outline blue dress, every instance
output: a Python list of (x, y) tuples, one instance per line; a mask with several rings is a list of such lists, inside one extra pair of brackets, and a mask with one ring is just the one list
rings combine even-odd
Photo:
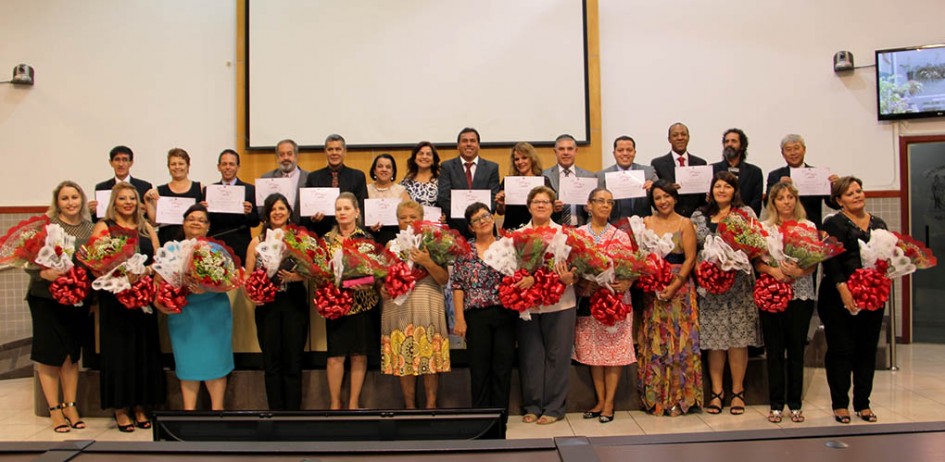
[(230, 302), (226, 293), (208, 293), (187, 295), (188, 303), (179, 314), (169, 315), (167, 322), (176, 365), (176, 374), (180, 380), (199, 381), (218, 379), (225, 376), (234, 369), (232, 342), (232, 314)]

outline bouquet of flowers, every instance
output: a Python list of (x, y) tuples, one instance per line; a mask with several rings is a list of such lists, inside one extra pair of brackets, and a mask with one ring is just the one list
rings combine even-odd
[(115, 294), (119, 302), (128, 309), (139, 309), (151, 313), (150, 305), (154, 297), (153, 280), (146, 273), (147, 256), (136, 252), (139, 236), (121, 228), (113, 227), (92, 238), (77, 252), (77, 259), (91, 269), (93, 273), (99, 275), (92, 283), (92, 289), (108, 291)]
[(330, 257), (326, 245), (303, 228), (292, 225), (284, 227), (283, 234), (283, 240), (286, 251), (298, 265), (296, 269), (302, 275), (314, 281), (316, 285), (320, 285), (330, 280), (333, 274), (329, 265)]
[(286, 252), (286, 244), (284, 240), (284, 231), (280, 229), (267, 229), (264, 240), (258, 244), (255, 249), (258, 265), (246, 279), (244, 283), (244, 288), (248, 298), (256, 305), (261, 305), (274, 301), (278, 289), (271, 279), (277, 274)]
[[(571, 249), (566, 245), (567, 237), (552, 228), (524, 228), (508, 233), (491, 245), (482, 256), (484, 262), (505, 276), (499, 288), (500, 299), (504, 306), (520, 313), (520, 317), (525, 320), (531, 319), (528, 309), (536, 306), (556, 303), (565, 289), (557, 275), (551, 268), (556, 256), (566, 258)], [(523, 291), (515, 287), (526, 276), (534, 276), (537, 281), (528, 289)]]
[(910, 274), (918, 269), (920, 264), (925, 269), (937, 263), (930, 250), (914, 240), (887, 230), (877, 229), (871, 231), (870, 242), (859, 241), (862, 268), (856, 270), (847, 281), (847, 286), (853, 295), (857, 308), (869, 310), (877, 310), (883, 307), (888, 299), (891, 285), (891, 278)]
[(766, 232), (760, 222), (743, 209), (734, 209), (719, 222), (718, 233), (725, 242), (734, 249), (745, 253), (749, 260), (759, 257), (767, 251)]
[(893, 232), (898, 238), (896, 246), (902, 250), (904, 256), (908, 258), (916, 269), (927, 269), (937, 265), (937, 259), (932, 253), (932, 251), (923, 244), (917, 241), (910, 236)]
[(85, 269), (74, 265), (72, 258), (75, 251), (75, 237), (70, 235), (58, 224), (48, 224), (45, 228), (45, 235), (44, 244), (33, 261), (39, 266), (55, 270), (63, 274), (50, 284), (50, 293), (57, 302), (63, 305), (82, 306), (84, 299), (89, 295), (91, 284)]
[(471, 251), (468, 243), (457, 231), (447, 228), (443, 228), (440, 224), (427, 221), (420, 221), (413, 223), (412, 227), (415, 234), (420, 236), (419, 247), (429, 252), (433, 262), (440, 266), (447, 266), (452, 264), (457, 257), (465, 255)]
[(318, 312), (327, 319), (332, 320), (337, 319), (348, 314), (353, 306), (354, 297), (351, 287), (364, 284), (372, 284), (376, 278), (387, 274), (387, 268), (381, 267), (381, 262), (389, 257), (383, 254), (384, 250), (380, 245), (373, 241), (365, 239), (347, 239), (342, 246), (331, 255), (328, 264), (334, 278), (322, 282), (315, 291), (313, 302)]
[(187, 272), (185, 278), (189, 287), (199, 289), (205, 292), (226, 292), (240, 286), (242, 278), (242, 269), (237, 258), (225, 244), (210, 238), (201, 237), (196, 239), (186, 265)]
[(610, 269), (612, 263), (610, 258), (605, 252), (607, 243), (604, 244), (604, 249), (599, 248), (595, 243), (592, 237), (588, 235), (584, 232), (574, 228), (563, 228), (563, 232), (567, 237), (566, 244), (571, 249), (567, 260), (569, 268), (574, 268), (577, 274), (590, 280)]
[(735, 282), (735, 275), (737, 271), (751, 272), (752, 266), (745, 253), (732, 248), (725, 239), (711, 235), (706, 237), (703, 249), (700, 253), (701, 262), (696, 266), (696, 279), (701, 289), (713, 294), (721, 294), (727, 292)]
[(153, 266), (154, 271), (161, 276), (162, 280), (158, 286), (154, 301), (169, 311), (179, 313), (187, 304), (186, 296), (190, 293), (186, 285), (185, 277), (188, 272), (187, 263), (196, 243), (195, 239), (179, 241), (170, 241), (165, 243), (156, 253)]
[(97, 275), (106, 275), (131, 258), (136, 252), (138, 236), (122, 228), (113, 227), (102, 231), (100, 234), (91, 237), (87, 243), (79, 248), (76, 258)]
[(21, 267), (32, 263), (39, 253), (44, 244), (46, 236), (46, 227), (49, 223), (48, 217), (44, 215), (38, 215), (22, 221), (9, 229), (5, 235), (0, 238), (0, 264), (8, 264)]
[(645, 269), (635, 283), (645, 292), (653, 292), (658, 293), (663, 291), (673, 278), (671, 265), (663, 258), (675, 248), (671, 233), (665, 233), (661, 236), (657, 235), (652, 229), (647, 229), (641, 217), (635, 216), (629, 218), (628, 225), (641, 252), (646, 256), (645, 263)]
[(780, 234), (781, 247), (769, 248), (769, 252), (777, 253), (779, 249), (785, 258), (795, 262), (801, 268), (809, 268), (843, 252), (843, 245), (834, 237), (821, 238), (819, 231), (813, 226), (809, 224), (795, 221), (789, 221), (783, 223), (779, 228), (780, 233), (769, 232), (769, 234)]
[(416, 282), (426, 276), (427, 272), (421, 267), (416, 266), (410, 258), (411, 252), (415, 249), (419, 249), (422, 239), (422, 234), (415, 233), (413, 226), (398, 232), (391, 244), (390, 251), (395, 257), (384, 285), (386, 291), (396, 305), (400, 305), (404, 303), (415, 286)]

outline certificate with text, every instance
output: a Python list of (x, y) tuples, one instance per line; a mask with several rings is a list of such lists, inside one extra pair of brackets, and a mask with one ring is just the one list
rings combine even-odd
[(440, 218), (442, 215), (442, 210), (440, 207), (432, 206), (427, 206), (423, 205), (424, 215), (424, 221), (439, 223)]
[(586, 204), (589, 196), (592, 191), (598, 187), (598, 180), (596, 177), (592, 178), (576, 177), (561, 177), (559, 187), (560, 187), (559, 198), (564, 204)]
[(309, 188), (299, 188), (300, 200), (300, 213), (302, 217), (311, 217), (315, 215), (319, 212), (326, 216), (335, 216), (335, 202), (340, 194), (340, 188), (324, 187), (313, 187)]
[(680, 187), (677, 194), (700, 194), (708, 192), (712, 182), (713, 174), (712, 166), (707, 165), (701, 166), (675, 167), (676, 182)]
[(545, 176), (508, 176), (504, 178), (505, 205), (526, 205), (529, 192), (536, 187), (545, 185)]
[(111, 195), (111, 189), (107, 190), (99, 190), (95, 191), (95, 200), (97, 201), (96, 212), (97, 217), (101, 218), (105, 217), (110, 199)]
[(453, 189), (451, 192), (451, 204), (450, 217), (454, 219), (461, 219), (465, 218), (465, 211), (468, 206), (476, 202), (481, 202), (492, 209), (492, 203), (491, 190), (487, 189), (479, 189), (461, 190)]
[(207, 185), (205, 191), (208, 212), (215, 213), (244, 214), (245, 186), (237, 185)]
[(196, 202), (194, 198), (184, 197), (162, 197), (158, 198), (156, 206), (156, 222), (160, 224), (169, 224), (178, 225), (183, 224), (183, 215), (186, 210)]
[(796, 187), (800, 196), (829, 196), (831, 193), (831, 184), (829, 180), (831, 173), (829, 169), (821, 167), (809, 167), (807, 168), (790, 168), (790, 174), (793, 185)]
[(644, 170), (630, 170), (626, 171), (605, 172), (605, 183), (608, 190), (612, 193), (615, 200), (633, 198), (645, 197), (647, 192), (644, 188), (645, 180)]
[(260, 207), (264, 206), (265, 200), (268, 196), (275, 193), (279, 193), (286, 197), (290, 205), (294, 205), (297, 192), (297, 180), (290, 178), (258, 178), (255, 180), (256, 194), (256, 204)]
[(402, 202), (402, 198), (386, 198), (370, 199), (365, 199), (364, 222), (366, 226), (372, 226), (379, 223), (383, 226), (399, 225), (396, 212), (398, 205)]

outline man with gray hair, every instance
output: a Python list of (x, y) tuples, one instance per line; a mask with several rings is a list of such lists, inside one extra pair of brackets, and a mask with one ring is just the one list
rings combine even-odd
[(578, 149), (575, 138), (568, 134), (562, 134), (557, 137), (554, 144), (554, 153), (557, 161), (556, 165), (543, 171), (543, 175), (548, 179), (559, 197), (554, 203), (554, 213), (552, 218), (557, 224), (572, 226), (580, 226), (586, 224), (589, 218), (585, 209), (586, 199), (579, 204), (567, 204), (560, 200), (561, 184), (563, 178), (577, 177), (582, 178), (597, 178), (595, 173), (576, 166), (576, 160)]
[[(769, 172), (766, 185), (765, 203), (772, 198), (767, 196), (773, 185), (780, 182), (792, 183), (791, 175), (791, 168), (807, 168), (812, 167), (805, 162), (806, 146), (804, 138), (797, 134), (788, 134), (781, 141), (780, 145), (781, 153), (787, 165)], [(819, 229), (822, 224), (822, 211), (821, 202), (834, 209), (839, 207), (830, 200), (829, 194), (822, 196), (801, 196), (800, 201), (805, 210), (808, 219), (814, 223)], [(829, 178), (831, 183), (835, 182), (839, 177), (833, 173)]]
[[(330, 134), (325, 141), (325, 150), (327, 165), (323, 168), (310, 173), (304, 187), (338, 187), (340, 193), (351, 192), (357, 197), (359, 207), (363, 212), (364, 202), (367, 197), (366, 177), (362, 171), (353, 169), (343, 164), (346, 153), (346, 143), (344, 138), (337, 134)], [(326, 216), (318, 212), (315, 216), (305, 218), (304, 223), (307, 228), (322, 236), (332, 229), (336, 223), (335, 216)]]
[[(297, 143), (290, 139), (285, 139), (278, 142), (276, 146), (275, 152), (278, 164), (277, 168), (262, 175), (261, 178), (290, 178), (296, 180), (297, 188), (303, 188), (308, 177), (309, 173), (298, 166), (299, 156), (299, 152)], [(292, 207), (292, 221), (296, 224), (300, 222), (300, 217), (299, 196), (297, 192), (295, 202)], [(263, 217), (264, 220), (269, 217)]]

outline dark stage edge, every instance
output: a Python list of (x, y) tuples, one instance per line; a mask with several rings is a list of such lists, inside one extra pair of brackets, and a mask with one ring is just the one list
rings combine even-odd
[(885, 424), (754, 431), (615, 437), (569, 437), (546, 439), (499, 441), (381, 442), (339, 443), (186, 443), (148, 442), (135, 443), (76, 441), (60, 443), (0, 443), (0, 461), (28, 460), (55, 461), (101, 461), (146, 462), (192, 460), (349, 461), (357, 460), (394, 461), (481, 462), (486, 461), (542, 462), (547, 461), (576, 462), (673, 461), (763, 461), (767, 462), (796, 461), (890, 461), (901, 462), (945, 460), (945, 422)]

